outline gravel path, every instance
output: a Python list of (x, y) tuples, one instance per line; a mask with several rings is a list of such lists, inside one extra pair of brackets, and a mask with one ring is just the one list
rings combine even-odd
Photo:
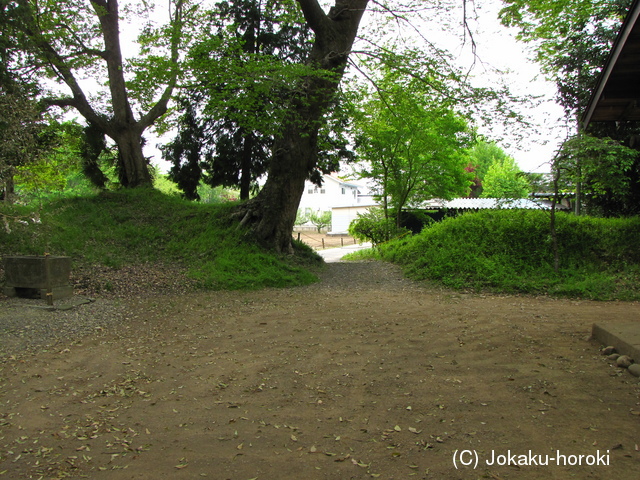
[(78, 340), (86, 335), (109, 331), (123, 324), (127, 317), (127, 304), (130, 299), (145, 296), (169, 294), (178, 294), (193, 290), (192, 280), (188, 279), (180, 267), (175, 265), (144, 264), (126, 266), (120, 269), (114, 269), (102, 266), (92, 266), (74, 267), (71, 280), (75, 295), (70, 299), (66, 299), (55, 302), (54, 308), (48, 308), (43, 300), (35, 299), (9, 298), (0, 294), (0, 356), (11, 356), (23, 351), (33, 351), (47, 349), (58, 343)]
[(84, 336), (112, 329), (123, 323), (126, 317), (126, 307), (122, 300), (101, 298), (96, 301), (88, 297), (74, 296), (73, 301), (58, 301), (53, 308), (48, 310), (44, 301), (18, 298), (0, 298), (0, 355), (5, 356), (15, 355), (23, 351), (29, 352), (49, 349), (57, 343), (78, 340)]

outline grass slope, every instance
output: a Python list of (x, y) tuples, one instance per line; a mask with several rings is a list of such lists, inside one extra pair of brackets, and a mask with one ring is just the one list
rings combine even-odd
[(276, 255), (261, 248), (253, 242), (229, 220), (230, 205), (204, 205), (185, 201), (175, 196), (166, 195), (152, 189), (134, 189), (56, 200), (39, 209), (40, 224), (27, 219), (33, 217), (34, 208), (17, 206), (5, 211), (9, 219), (0, 234), (0, 254), (41, 255), (46, 253), (71, 256), (75, 262), (104, 265), (115, 268), (132, 263), (157, 262), (164, 263), (177, 262), (188, 268), (188, 275), (206, 289), (254, 289), (266, 287), (283, 287), (313, 283), (317, 278), (312, 272), (322, 261), (310, 248), (296, 242), (297, 256)]
[(499, 210), (465, 214), (436, 223), (416, 235), (384, 244), (374, 256), (402, 265), (409, 276), (416, 279), (435, 281), (451, 288), (513, 293), (545, 294), (603, 300), (640, 300), (640, 218), (607, 219), (558, 214), (557, 225), (560, 264), (558, 272), (554, 271), (553, 252), (548, 213), (540, 211), (511, 211)]

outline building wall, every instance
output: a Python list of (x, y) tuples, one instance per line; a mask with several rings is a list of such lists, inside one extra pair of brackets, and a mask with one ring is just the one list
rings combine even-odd
[(356, 205), (358, 200), (358, 190), (357, 186), (343, 183), (329, 176), (324, 176), (323, 187), (318, 187), (308, 180), (305, 184), (305, 189), (301, 198), (299, 208), (308, 213), (312, 211), (317, 212), (331, 211), (333, 207), (340, 206)]
[(332, 221), (330, 233), (335, 234), (346, 233), (351, 222), (357, 218), (358, 213), (366, 213), (369, 209), (378, 206), (374, 204), (369, 205), (357, 205), (345, 207), (336, 207), (332, 209)]

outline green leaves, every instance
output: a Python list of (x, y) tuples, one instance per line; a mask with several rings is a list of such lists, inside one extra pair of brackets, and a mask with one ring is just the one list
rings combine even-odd
[(489, 198), (511, 199), (524, 198), (528, 196), (530, 189), (529, 182), (520, 169), (513, 158), (506, 156), (504, 158), (495, 160), (488, 169), (482, 183), (483, 187), (482, 197)]
[[(638, 160), (639, 155), (637, 151), (624, 146), (618, 142), (609, 138), (597, 138), (584, 134), (580, 134), (570, 139), (564, 143), (554, 161), (553, 168), (565, 188), (574, 189), (579, 184), (582, 191), (588, 198), (587, 202), (596, 205), (610, 197), (617, 198), (621, 201), (628, 196), (634, 180), (627, 174)], [(604, 212), (610, 214), (615, 212)]]
[(503, 25), (519, 28), (519, 40), (535, 44), (535, 57), (545, 72), (558, 86), (558, 98), (568, 115), (579, 116), (588, 101), (592, 89), (630, 4), (631, 0), (596, 1), (590, 0), (505, 0), (506, 7), (501, 10), (500, 15)]
[(448, 107), (442, 96), (443, 90), (436, 91), (418, 79), (399, 75), (397, 71), (388, 70), (386, 75), (377, 84), (378, 92), (366, 98), (362, 105), (362, 111), (355, 123), (355, 134), (358, 153), (366, 163), (359, 174), (363, 177), (371, 178), (378, 187), (378, 193), (394, 210), (392, 216), (399, 218), (400, 212), (405, 205), (420, 202), (433, 197), (446, 198), (466, 194), (470, 184), (470, 174), (464, 170), (469, 162), (465, 152), (472, 138), (465, 119)]

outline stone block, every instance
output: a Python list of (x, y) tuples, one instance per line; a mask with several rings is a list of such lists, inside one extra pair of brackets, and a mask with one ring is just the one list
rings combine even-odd
[(8, 256), (4, 258), (5, 282), (4, 293), (8, 296), (17, 296), (33, 298), (46, 298), (47, 293), (50, 289), (54, 300), (67, 297), (73, 295), (73, 289), (69, 282), (71, 270), (71, 257), (55, 256)]

